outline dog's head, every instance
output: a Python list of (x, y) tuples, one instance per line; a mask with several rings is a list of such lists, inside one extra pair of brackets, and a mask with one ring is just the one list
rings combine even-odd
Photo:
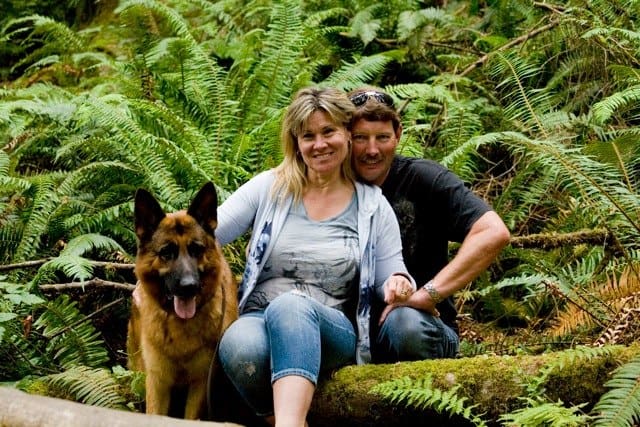
[(215, 231), (217, 224), (217, 194), (213, 184), (209, 182), (200, 189), (187, 210), (167, 214), (153, 196), (146, 190), (140, 189), (136, 192), (134, 205), (135, 229), (138, 240), (138, 253), (136, 261), (136, 273), (143, 282), (153, 284), (148, 291), (163, 304), (170, 302), (177, 316), (184, 319), (194, 317), (198, 303), (197, 299), (202, 288), (202, 275), (214, 265), (208, 255), (215, 246)]

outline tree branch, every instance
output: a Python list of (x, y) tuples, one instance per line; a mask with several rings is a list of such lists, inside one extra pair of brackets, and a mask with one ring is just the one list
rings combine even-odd
[(613, 237), (607, 230), (586, 230), (561, 234), (552, 233), (550, 234), (535, 234), (524, 236), (516, 236), (511, 238), (510, 245), (515, 248), (535, 248), (547, 250), (565, 246), (574, 246), (580, 244), (588, 244), (597, 245), (604, 244)]
[[(52, 257), (49, 257), (49, 258), (27, 261), (11, 264), (4, 265), (0, 265), (0, 271), (7, 271), (11, 270), (38, 267), (55, 258)], [(130, 263), (118, 263), (106, 261), (90, 261), (91, 265), (97, 267), (101, 267), (109, 269), (124, 270), (131, 270), (134, 268), (134, 264)]]
[[(44, 291), (49, 290), (54, 290), (58, 291), (70, 289), (75, 289), (79, 288), (83, 289), (86, 287), (94, 286), (105, 287), (111, 287), (118, 288), (130, 291), (134, 290), (136, 285), (127, 283), (114, 282), (105, 280), (98, 278), (94, 278), (87, 281), (81, 282), (77, 282), (58, 284), (48, 284), (40, 285), (39, 289)], [(130, 265), (133, 267), (133, 264)]]
[(485, 63), (491, 55), (508, 49), (519, 44), (523, 43), (529, 39), (556, 26), (560, 23), (560, 19), (552, 21), (548, 24), (541, 27), (535, 29), (523, 35), (512, 40), (504, 45), (493, 51), (484, 55), (476, 61), (467, 67), (459, 76), (465, 76), (472, 71)]

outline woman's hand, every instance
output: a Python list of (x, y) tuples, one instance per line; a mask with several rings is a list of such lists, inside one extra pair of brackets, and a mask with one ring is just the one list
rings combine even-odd
[[(390, 285), (391, 277), (387, 283), (389, 284), (385, 288), (385, 301), (388, 305), (384, 309), (379, 320), (380, 325), (383, 323), (389, 313), (394, 309), (401, 306), (408, 306), (428, 313), (439, 318), (440, 314), (436, 307), (434, 302), (429, 296), (428, 292), (421, 290), (413, 291), (410, 282), (403, 276), (394, 274), (393, 278), (402, 278), (407, 281), (408, 291), (403, 295), (406, 289), (399, 279), (394, 281), (395, 285)], [(392, 287), (393, 293), (391, 291)]]
[(406, 276), (400, 274), (396, 274), (389, 277), (385, 283), (384, 292), (384, 301), (388, 304), (400, 303), (408, 300), (414, 291), (412, 284)]

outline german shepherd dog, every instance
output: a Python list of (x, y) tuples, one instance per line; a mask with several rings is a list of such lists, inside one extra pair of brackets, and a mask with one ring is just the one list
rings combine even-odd
[(217, 222), (217, 195), (214, 185), (210, 182), (202, 187), (186, 210), (166, 214), (153, 196), (144, 189), (139, 189), (135, 196), (135, 230), (138, 240), (138, 247), (135, 268), (138, 283), (133, 294), (131, 314), (128, 326), (127, 347), (129, 369), (145, 372), (146, 413), (168, 415), (175, 407), (171, 399), (177, 389), (186, 394), (184, 408), (184, 419), (202, 419), (206, 414), (209, 370), (215, 368), (214, 358), (219, 340), (226, 329), (238, 316), (237, 287), (228, 264), (215, 237)]

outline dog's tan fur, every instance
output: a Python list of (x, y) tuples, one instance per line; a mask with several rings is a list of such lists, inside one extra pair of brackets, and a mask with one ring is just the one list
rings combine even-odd
[[(213, 184), (208, 183), (197, 194), (188, 210), (165, 214), (155, 199), (144, 189), (136, 193), (135, 211), (138, 248), (135, 270), (138, 282), (133, 298), (128, 330), (127, 347), (130, 369), (144, 372), (146, 376), (146, 413), (168, 415), (172, 390), (177, 386), (187, 387), (187, 393), (184, 417), (188, 419), (201, 419), (205, 415), (208, 373), (219, 341), (223, 332), (238, 316), (237, 287), (228, 264), (214, 235), (217, 224), (217, 197)], [(194, 300), (189, 297), (184, 300), (195, 301), (195, 312), (190, 318), (173, 306), (169, 282), (188, 282), (189, 277), (197, 277), (198, 285)], [(190, 274), (183, 274), (192, 265)]]

